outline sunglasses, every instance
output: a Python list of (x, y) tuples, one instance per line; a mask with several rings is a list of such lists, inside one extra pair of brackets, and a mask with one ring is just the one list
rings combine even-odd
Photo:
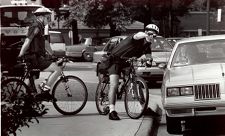
[(150, 32), (146, 31), (148, 32), (146, 32), (148, 36), (151, 36), (156, 37), (157, 35), (157, 34), (153, 32), (154, 33)]

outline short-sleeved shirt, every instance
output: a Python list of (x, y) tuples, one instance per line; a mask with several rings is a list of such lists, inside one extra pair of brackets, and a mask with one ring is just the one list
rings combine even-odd
[(32, 64), (34, 68), (38, 68), (42, 70), (43, 70), (50, 66), (51, 62), (51, 61), (44, 59), (46, 58), (45, 56), (46, 52), (45, 47), (44, 27), (44, 25), (40, 22), (37, 20), (29, 27), (27, 35), (27, 39), (28, 37), (31, 41), (30, 45), (25, 55), (28, 54), (28, 55), (35, 54), (37, 58), (36, 62)]
[(146, 41), (145, 38), (137, 40), (133, 39), (134, 34), (130, 36), (120, 42), (116, 47), (112, 49), (111, 54), (113, 56), (117, 58), (120, 57), (141, 57), (141, 55), (149, 53), (151, 54), (151, 43)]
[(122, 69), (125, 67), (130, 66), (122, 59), (123, 57), (128, 58), (135, 57), (139, 58), (140, 57), (144, 54), (151, 54), (151, 43), (146, 41), (145, 38), (137, 40), (133, 39), (133, 34), (122, 41), (114, 48), (112, 50), (110, 54), (112, 57), (113, 55), (114, 60), (112, 64), (109, 68), (108, 71), (110, 75), (113, 74), (117, 74), (119, 75)]

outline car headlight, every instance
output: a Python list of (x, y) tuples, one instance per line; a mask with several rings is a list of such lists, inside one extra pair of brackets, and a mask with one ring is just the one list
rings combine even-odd
[(185, 87), (173, 87), (167, 88), (167, 97), (178, 96), (179, 96), (193, 95), (193, 87), (191, 86), (187, 86)]
[(191, 86), (187, 87), (184, 87), (180, 88), (180, 93), (182, 96), (185, 95), (192, 95), (193, 93), (193, 87), (189, 87)]
[(167, 88), (167, 95), (168, 97), (173, 96), (179, 96), (180, 95), (179, 88), (174, 88), (176, 87), (172, 88)]

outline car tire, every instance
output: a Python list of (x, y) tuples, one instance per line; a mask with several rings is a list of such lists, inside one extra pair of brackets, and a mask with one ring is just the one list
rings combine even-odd
[(90, 62), (93, 60), (93, 57), (89, 54), (85, 52), (84, 52), (82, 56), (85, 61)]
[(167, 132), (170, 134), (181, 134), (182, 132), (181, 127), (181, 123), (180, 119), (172, 117), (168, 117), (166, 114), (166, 120), (167, 128)]

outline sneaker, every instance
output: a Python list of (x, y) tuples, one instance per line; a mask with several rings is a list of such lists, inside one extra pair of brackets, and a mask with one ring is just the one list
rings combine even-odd
[(115, 111), (113, 111), (109, 113), (109, 119), (112, 120), (120, 120), (119, 116), (118, 118), (118, 113)]
[(43, 91), (50, 92), (50, 88), (51, 89), (49, 86), (42, 82), (39, 86), (40, 90)]
[(47, 91), (42, 91), (42, 92), (36, 95), (36, 99), (40, 101), (56, 101), (56, 99)]

